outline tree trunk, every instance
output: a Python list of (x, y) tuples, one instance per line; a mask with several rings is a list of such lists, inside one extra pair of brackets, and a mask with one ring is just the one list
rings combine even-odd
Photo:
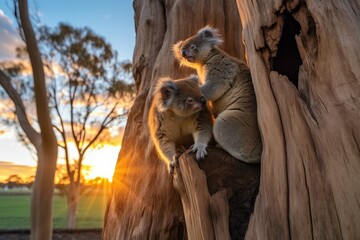
[(77, 228), (76, 227), (76, 222), (77, 208), (79, 197), (80, 197), (79, 188), (78, 184), (74, 183), (70, 183), (68, 195), (67, 193), (67, 208), (68, 206), (67, 213), (67, 227), (71, 229)]
[[(28, 6), (27, 1), (18, 1), (21, 23), (25, 38), (32, 69), (34, 82), (35, 102), (36, 106), (38, 123), (40, 130), (40, 134), (36, 133), (34, 129), (29, 125), (23, 128), (30, 140), (35, 146), (38, 156), (38, 161), (35, 180), (32, 191), (31, 216), (31, 240), (45, 240), (52, 239), (52, 202), (57, 156), (57, 141), (52, 126), (48, 104), (44, 70), (36, 40), (28, 13)], [(19, 122), (24, 120), (19, 120)]]
[(257, 192), (259, 181), (259, 166), (256, 164), (247, 164), (237, 160), (223, 150), (215, 147), (208, 147), (208, 155), (203, 162), (202, 160), (198, 165), (192, 155), (183, 154), (179, 162), (180, 167), (176, 169), (173, 181), (174, 187), (179, 193), (181, 197), (188, 239), (219, 239), (223, 240), (228, 239), (243, 239), (245, 235), (250, 215)]
[[(241, 180), (232, 181), (228, 187), (219, 184), (231, 167), (230, 163), (227, 170), (216, 170), (216, 178), (212, 173), (216, 168), (207, 168), (199, 164), (204, 169), (210, 195), (207, 195), (205, 179), (188, 156), (182, 158), (174, 183), (181, 197), (181, 201), (174, 189), (165, 167), (157, 158), (148, 135), (146, 120), (149, 103), (148, 91), (151, 85), (159, 76), (166, 75), (176, 78), (190, 73), (188, 68), (180, 69), (171, 54), (171, 47), (177, 40), (189, 37), (206, 24), (212, 25), (219, 29), (225, 41), (224, 50), (235, 57), (246, 60), (250, 68), (258, 103), (258, 117), (263, 143), (260, 186), (254, 209), (246, 235), (246, 239), (360, 239), (360, 233), (360, 177), (360, 126), (357, 122), (360, 117), (360, 68), (360, 19), (358, 14), (360, 6), (356, 1), (299, 1), (237, 0), (238, 10), (233, 1), (215, 1), (210, 4), (206, 1), (144, 1), (134, 1), (137, 40), (134, 55), (134, 73), (138, 96), (130, 113), (122, 147), (115, 172), (112, 196), (108, 205), (103, 234), (103, 239), (183, 239), (183, 229), (186, 225), (188, 239), (227, 239), (229, 235), (222, 226), (230, 224), (230, 236), (234, 239), (242, 238), (242, 232), (234, 236), (233, 229), (246, 228), (247, 224), (233, 225), (246, 220), (246, 216), (233, 220), (231, 216), (236, 211), (231, 205), (251, 204), (251, 197), (256, 191), (256, 181), (242, 181), (246, 188), (240, 184)], [(250, 197), (229, 202), (229, 211), (224, 201), (225, 193), (235, 194), (248, 189)], [(210, 166), (227, 155), (211, 151), (205, 160)], [(248, 174), (252, 169), (238, 167), (232, 168)], [(246, 55), (241, 43), (245, 43)], [(224, 208), (217, 207), (221, 201)], [(225, 223), (228, 215), (230, 223)], [(246, 211), (252, 211), (251, 205)]]
[[(162, 76), (166, 75), (175, 78), (183, 77), (195, 72), (187, 68), (181, 68), (172, 54), (172, 45), (181, 39), (187, 38), (195, 33), (202, 27), (208, 24), (216, 26), (220, 31), (226, 43), (222, 48), (235, 57), (244, 59), (244, 47), (241, 43), (241, 28), (240, 19), (235, 0), (227, 1), (217, 0), (208, 5), (205, 0), (195, 1), (165, 1), (159, 0), (147, 1), (134, 1), (136, 33), (136, 44), (134, 52), (133, 67), (136, 89), (138, 95), (129, 114), (122, 145), (113, 179), (113, 191), (108, 206), (103, 233), (103, 239), (182, 239), (185, 234), (184, 219), (181, 200), (173, 185), (172, 178), (168, 173), (165, 165), (156, 155), (152, 141), (150, 141), (147, 126), (147, 114), (149, 107), (148, 93), (152, 83)], [(252, 207), (249, 203), (246, 212)], [(217, 161), (215, 158), (208, 161)], [(191, 24), (187, 23), (191, 20)]]
[(356, 1), (278, 1), (258, 0), (250, 2), (238, 0), (238, 6), (241, 17), (247, 54), (258, 102), (258, 115), (264, 146), (262, 160), (260, 190), (247, 234), (247, 239), (360, 239), (360, 181), (360, 155), (359, 151), (360, 133), (360, 126), (357, 121), (360, 117), (360, 44), (360, 4)]

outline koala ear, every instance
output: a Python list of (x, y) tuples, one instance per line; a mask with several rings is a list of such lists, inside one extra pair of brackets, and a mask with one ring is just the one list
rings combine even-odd
[(209, 42), (214, 46), (216, 46), (220, 45), (223, 41), (217, 29), (212, 27), (208, 25), (203, 28), (199, 30), (198, 35), (205, 39)]
[(176, 93), (177, 87), (173, 81), (172, 80), (168, 80), (164, 82), (163, 82), (161, 87), (160, 90), (162, 97), (164, 100), (168, 100), (170, 97)]
[(167, 77), (166, 78), (162, 78), (158, 80), (158, 83), (156, 88), (156, 92), (160, 93), (161, 97), (161, 99), (158, 106), (159, 111), (163, 111), (167, 110), (170, 106), (171, 104), (172, 98), (176, 93), (178, 88), (177, 87), (173, 80)]

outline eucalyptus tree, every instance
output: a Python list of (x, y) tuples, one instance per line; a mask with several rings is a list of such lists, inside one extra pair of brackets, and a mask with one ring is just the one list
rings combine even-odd
[[(102, 147), (114, 135), (118, 134), (121, 126), (125, 122), (128, 110), (133, 98), (132, 65), (129, 61), (119, 61), (117, 53), (105, 39), (86, 27), (82, 28), (77, 28), (61, 23), (55, 28), (44, 26), (38, 29), (38, 40), (43, 61), (47, 80), (48, 96), (52, 125), (58, 138), (59, 154), (60, 160), (58, 166), (62, 179), (66, 179), (67, 186), (65, 190), (68, 204), (68, 228), (76, 228), (76, 211), (79, 198), (82, 192), (84, 161), (90, 150)], [(31, 91), (33, 87), (29, 78), (20, 74), (25, 67), (20, 64), (14, 64), (7, 68), (8, 72), (21, 78), (21, 84), (18, 84), (19, 90), (27, 99), (31, 99)], [(29, 140), (23, 131), (18, 131), (19, 137), (28, 147)], [(20, 47), (16, 50), (21, 59), (29, 49)], [(99, 161), (106, 161), (106, 159), (99, 159)]]
[(51, 123), (50, 114), (48, 103), (44, 68), (35, 34), (33, 30), (28, 11), (28, 1), (14, 1), (16, 15), (18, 18), (19, 26), (28, 51), (32, 73), (30, 80), (33, 87), (31, 92), (34, 96), (34, 105), (36, 109), (37, 125), (29, 118), (21, 95), (14, 86), (12, 81), (16, 71), (9, 74), (2, 68), (0, 70), (0, 84), (7, 94), (9, 98), (15, 105), (15, 113), (19, 124), (25, 135), (36, 151), (37, 163), (36, 175), (32, 190), (31, 209), (30, 213), (31, 227), (31, 240), (39, 239), (46, 240), (52, 239), (52, 200), (54, 185), (54, 180), (58, 150), (56, 137)]

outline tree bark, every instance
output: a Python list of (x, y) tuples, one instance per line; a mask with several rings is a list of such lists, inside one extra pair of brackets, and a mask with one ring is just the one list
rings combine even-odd
[[(258, 117), (263, 139), (264, 151), (262, 156), (261, 179), (259, 193), (246, 237), (248, 239), (360, 239), (360, 208), (358, 201), (360, 194), (359, 176), (360, 172), (360, 155), (359, 151), (360, 125), (356, 122), (360, 115), (360, 89), (359, 85), (360, 75), (360, 49), (359, 4), (355, 1), (276, 1), (258, 0), (250, 2), (238, 0), (238, 7), (241, 17), (247, 54), (258, 102)], [(274, 67), (278, 61), (286, 68), (293, 68), (298, 53), (302, 59), (298, 75), (298, 88), (289, 82), (290, 73)], [(292, 39), (284, 40), (297, 26), (299, 30)], [(290, 41), (294, 41), (295, 49), (290, 49)], [(283, 50), (289, 52), (286, 56), (282, 55)]]
[[(137, 40), (134, 55), (134, 73), (138, 96), (129, 116), (122, 147), (115, 172), (112, 196), (108, 205), (103, 234), (103, 239), (184, 239), (183, 227), (186, 227), (188, 239), (227, 239), (229, 235), (221, 226), (230, 225), (230, 237), (237, 240), (245, 237), (241, 234), (246, 232), (246, 239), (360, 239), (360, 181), (360, 126), (357, 122), (360, 117), (360, 68), (360, 30), (359, 19), (360, 5), (355, 1), (278, 1), (257, 0), (251, 1), (237, 0), (237, 9), (233, 1), (216, 1), (209, 4), (205, 1), (134, 1)], [(190, 74), (189, 69), (180, 69), (171, 54), (171, 47), (177, 40), (188, 38), (207, 23), (219, 29), (225, 41), (224, 50), (235, 57), (246, 60), (250, 68), (258, 104), (258, 117), (263, 143), (259, 193), (256, 199), (254, 210), (247, 229), (247, 222), (238, 226), (238, 222), (247, 221), (246, 217), (232, 219), (236, 211), (231, 205), (251, 204), (251, 197), (256, 193), (257, 181), (230, 181), (228, 188), (220, 184), (224, 173), (236, 167), (221, 171), (216, 170), (215, 177), (212, 170), (200, 164), (205, 173), (209, 194), (206, 190), (205, 179), (201, 171), (193, 164), (189, 164), (190, 158), (183, 156), (174, 184), (181, 197), (175, 192), (165, 166), (157, 158), (148, 135), (146, 120), (150, 97), (148, 93), (152, 83), (160, 76), (165, 75), (176, 78)], [(245, 189), (249, 189), (246, 200), (236, 197), (228, 201), (229, 209), (225, 206), (220, 211), (218, 220), (214, 217), (220, 202), (224, 202), (224, 194), (231, 193), (236, 196)], [(205, 160), (210, 166), (227, 155), (211, 151)], [(229, 211), (229, 223), (225, 223), (227, 211)], [(241, 228), (242, 232), (234, 236), (234, 231)], [(245, 43), (246, 55), (241, 43)], [(241, 169), (241, 173), (249, 171)]]
[(245, 235), (251, 211), (252, 212), (254, 200), (257, 194), (259, 179), (259, 166), (256, 164), (247, 164), (237, 160), (223, 150), (215, 147), (208, 147), (208, 156), (202, 161), (197, 164), (193, 156), (186, 153), (181, 156), (179, 163), (180, 167), (176, 168), (173, 183), (181, 198), (186, 225), (187, 235), (187, 239), (243, 239)]
[(171, 52), (173, 44), (194, 34), (201, 28), (208, 24), (216, 26), (224, 38), (226, 43), (222, 48), (236, 58), (244, 59), (244, 47), (241, 42), (241, 30), (240, 19), (235, 0), (227, 1), (217, 0), (208, 5), (206, 1), (164, 1), (160, 0), (152, 1), (144, 1), (134, 1), (136, 36), (136, 45), (134, 50), (133, 67), (137, 96), (129, 115), (122, 145), (113, 179), (113, 190), (105, 218), (103, 234), (103, 239), (182, 239), (186, 234), (181, 199), (173, 187), (172, 178), (168, 173), (165, 165), (156, 155), (153, 144), (149, 139), (149, 135), (147, 127), (147, 114), (149, 107), (149, 90), (153, 82), (162, 76), (169, 76), (175, 78), (187, 76), (195, 72), (187, 68), (181, 68)]

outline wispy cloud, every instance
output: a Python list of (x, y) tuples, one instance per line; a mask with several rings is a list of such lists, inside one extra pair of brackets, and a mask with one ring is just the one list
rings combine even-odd
[(0, 61), (5, 60), (13, 60), (16, 56), (16, 50), (15, 52), (16, 47), (22, 45), (23, 43), (18, 33), (15, 28), (13, 21), (7, 16), (5, 15), (4, 11), (0, 9), (0, 34), (1, 38), (0, 45)]

